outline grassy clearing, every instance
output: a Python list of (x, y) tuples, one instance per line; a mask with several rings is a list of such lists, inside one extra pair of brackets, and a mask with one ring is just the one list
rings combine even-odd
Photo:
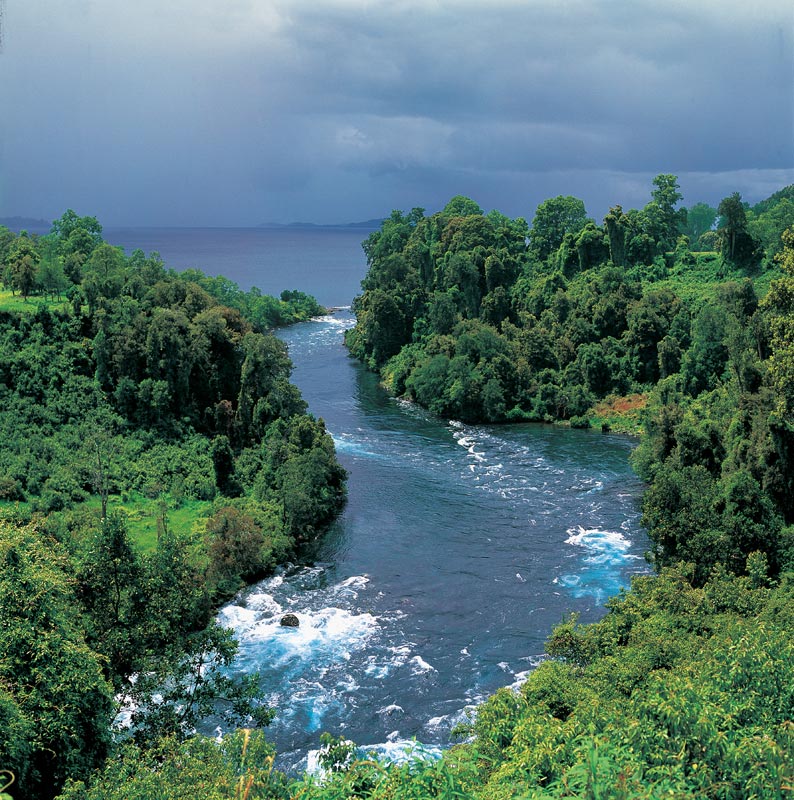
[[(193, 530), (204, 530), (205, 522), (212, 512), (213, 503), (207, 501), (185, 500), (179, 503), (169, 496), (159, 499), (151, 499), (139, 494), (133, 494), (123, 498), (117, 495), (111, 495), (108, 500), (108, 512), (120, 511), (125, 515), (130, 539), (135, 548), (140, 552), (152, 552), (156, 548), (158, 521), (165, 509), (167, 524), (171, 530), (186, 532)], [(0, 519), (15, 523), (27, 522), (35, 515), (31, 502), (0, 500)], [(70, 511), (53, 512), (57, 514), (66, 514), (77, 513), (81, 510), (99, 520), (101, 509), (101, 499), (97, 496), (92, 496), (86, 502), (78, 504)]]
[(34, 313), (43, 307), (52, 310), (65, 308), (68, 304), (68, 301), (63, 299), (55, 300), (42, 296), (30, 296), (26, 299), (18, 294), (13, 294), (8, 290), (0, 290), (0, 311), (13, 312)]
[[(108, 502), (108, 511), (122, 511), (127, 519), (127, 524), (130, 540), (139, 552), (151, 552), (156, 548), (158, 521), (165, 509), (167, 524), (171, 530), (188, 531), (198, 528), (203, 529), (204, 522), (211, 511), (212, 503), (206, 501), (186, 500), (178, 504), (171, 498), (151, 499), (138, 494), (132, 494), (126, 497), (110, 496)], [(99, 514), (101, 503), (99, 497), (91, 497), (84, 506)]]
[[(661, 280), (649, 282), (643, 288), (655, 290), (669, 289), (686, 302), (695, 301), (702, 303), (710, 301), (713, 296), (713, 285), (730, 281), (740, 282), (748, 276), (744, 271), (730, 268), (723, 264), (718, 253), (714, 252), (693, 253), (696, 263), (688, 267), (678, 264), (671, 268), (667, 277)], [(770, 282), (782, 274), (776, 266), (765, 270), (752, 278), (756, 293), (760, 299), (768, 292)]]

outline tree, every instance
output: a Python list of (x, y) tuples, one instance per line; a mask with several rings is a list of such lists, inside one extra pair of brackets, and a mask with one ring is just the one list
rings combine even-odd
[(410, 341), (410, 325), (398, 299), (389, 293), (379, 288), (365, 293), (354, 301), (354, 308), (357, 318), (356, 332), (360, 333), (363, 346), (361, 357), (367, 357), (373, 367), (378, 368), (399, 351), (402, 346)]
[(762, 256), (759, 243), (749, 232), (746, 210), (741, 200), (741, 195), (736, 192), (721, 201), (718, 207), (719, 221), (720, 248), (723, 259), (741, 268), (748, 270), (756, 269)]
[(777, 413), (781, 421), (790, 430), (794, 431), (794, 225), (783, 233), (783, 249), (776, 257), (783, 273), (782, 277), (772, 282), (769, 292), (762, 302), (762, 308), (769, 314), (769, 324), (772, 336), (772, 354), (769, 360), (769, 370), (776, 395)]
[(676, 176), (671, 174), (659, 174), (653, 180), (652, 203), (659, 211), (662, 231), (661, 242), (666, 251), (674, 248), (680, 229), (686, 222), (686, 209), (676, 210), (676, 206), (683, 196), (678, 192), (679, 184)]
[(54, 299), (59, 298), (64, 294), (71, 284), (64, 271), (62, 261), (59, 255), (49, 258), (45, 258), (40, 264), (38, 276), (38, 281), (42, 289)]
[(99, 298), (115, 298), (120, 294), (125, 278), (125, 258), (122, 249), (103, 242), (95, 248), (83, 266), (82, 272), (83, 276), (82, 282), (83, 290), (91, 308), (95, 306)]
[(228, 497), (237, 497), (241, 492), (241, 488), (234, 475), (234, 457), (228, 437), (223, 434), (212, 439), (211, 453), (215, 475), (216, 485), (221, 493)]
[(717, 218), (718, 213), (716, 209), (703, 202), (699, 202), (686, 211), (686, 222), (683, 226), (683, 233), (688, 236), (694, 248), (697, 248), (701, 236), (706, 232), (711, 230)]
[(15, 234), (10, 229), (5, 226), (0, 225), (0, 264), (4, 264), (10, 248), (16, 238)]
[(135, 741), (139, 744), (151, 744), (164, 737), (183, 740), (194, 734), (198, 723), (212, 713), (220, 714), (228, 726), (246, 724), (258, 727), (265, 726), (273, 719), (275, 711), (261, 702), (263, 693), (258, 684), (259, 674), (250, 673), (242, 677), (232, 677), (229, 673), (239, 647), (231, 630), (212, 623), (208, 628), (190, 634), (176, 644), (167, 648), (161, 657), (149, 663), (146, 671), (124, 690), (132, 704), (131, 723)]
[(22, 790), (21, 800), (53, 797), (68, 777), (83, 777), (103, 762), (110, 742), (110, 727), (114, 706), (111, 687), (102, 675), (101, 659), (87, 645), (74, 611), (76, 604), (68, 560), (61, 550), (47, 543), (33, 527), (15, 528), (0, 522), (0, 710), (0, 717), (5, 720), (0, 746), (3, 767), (14, 770)]
[(209, 576), (217, 586), (221, 595), (231, 595), (240, 588), (244, 579), (250, 581), (262, 575), (269, 564), (268, 560), (271, 554), (268, 550), (265, 533), (253, 517), (233, 507), (227, 506), (220, 509), (207, 521), (208, 553), (210, 559)]
[(51, 235), (57, 238), (59, 251), (64, 260), (64, 271), (73, 283), (80, 283), (82, 266), (94, 250), (102, 241), (102, 227), (95, 217), (79, 217), (72, 209), (68, 209), (60, 219), (54, 221), (51, 230)]
[(20, 292), (26, 300), (35, 287), (38, 279), (38, 266), (41, 260), (41, 256), (31, 239), (23, 232), (10, 247), (6, 260), (6, 268), (4, 280), (12, 289)]
[(156, 307), (149, 320), (145, 343), (146, 365), (148, 376), (153, 380), (166, 382), (173, 403), (179, 408), (187, 405), (189, 393), (189, 380), (192, 367), (192, 360), (189, 319), (180, 309)]
[(626, 240), (627, 235), (630, 231), (629, 218), (624, 214), (621, 205), (610, 208), (604, 219), (604, 225), (608, 236), (610, 259), (615, 266), (627, 267)]
[(588, 221), (583, 201), (572, 196), (558, 196), (543, 201), (537, 208), (530, 232), (530, 248), (536, 257), (543, 261), (558, 250), (566, 233), (578, 235)]
[(588, 221), (581, 230), (576, 239), (576, 246), (580, 267), (582, 271), (602, 264), (608, 257), (609, 249), (605, 241), (605, 233), (594, 225), (593, 221)]
[(78, 576), (79, 586), (78, 595), (86, 611), (89, 640), (94, 648), (107, 657), (110, 675), (119, 690), (123, 679), (141, 665), (142, 645), (138, 630), (141, 620), (140, 610), (143, 601), (140, 566), (130, 543), (124, 518), (117, 511), (102, 519), (98, 528), (90, 537), (86, 551), (79, 557)]
[(794, 200), (784, 197), (775, 204), (768, 208), (765, 212), (751, 218), (748, 222), (749, 232), (761, 242), (768, 259), (770, 259), (782, 249), (782, 235), (785, 230), (794, 224)]
[(370, 266), (376, 266), (385, 258), (402, 250), (407, 242), (412, 232), (423, 217), (424, 210), (420, 208), (414, 208), (407, 216), (402, 214), (399, 210), (393, 210), (391, 216), (382, 223), (381, 229), (370, 234), (362, 245)]
[(460, 195), (456, 195), (446, 205), (442, 213), (451, 216), (481, 216), (483, 212), (479, 205), (474, 201), (467, 197)]
[(87, 216), (81, 217), (72, 209), (68, 209), (61, 217), (53, 222), (51, 228), (50, 232), (63, 242), (68, 240), (77, 229), (85, 231), (96, 246), (102, 241), (102, 227), (95, 217), (91, 217)]
[(681, 368), (689, 392), (694, 396), (705, 390), (713, 389), (723, 377), (728, 361), (728, 350), (725, 343), (727, 316), (724, 310), (717, 306), (705, 306), (694, 321), (692, 328), (692, 344), (684, 355)]
[(245, 355), (242, 364), (240, 376), (240, 386), (237, 405), (237, 419), (242, 440), (246, 444), (251, 438), (260, 438), (265, 425), (278, 415), (275, 408), (266, 409), (260, 403), (261, 399), (266, 401), (280, 379), (288, 379), (292, 367), (284, 342), (272, 336), (250, 333), (243, 338), (242, 348)]

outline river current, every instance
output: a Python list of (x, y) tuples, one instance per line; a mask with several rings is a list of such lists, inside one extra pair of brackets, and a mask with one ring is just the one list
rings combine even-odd
[[(281, 331), (295, 366), (293, 377), (315, 415), (324, 419), (349, 476), (349, 500), (343, 513), (306, 559), (245, 590), (218, 614), (221, 622), (234, 628), (241, 645), (236, 669), (260, 672), (263, 689), (279, 713), (268, 732), (281, 754), (281, 766), (293, 770), (309, 767), (323, 730), (396, 758), (416, 739), (432, 753), (451, 743), (452, 731), (486, 697), (501, 686), (516, 684), (543, 658), (544, 642), (553, 626), (574, 611), (586, 622), (603, 615), (603, 602), (628, 584), (631, 574), (647, 569), (642, 555), (648, 543), (639, 523), (638, 501), (642, 487), (627, 463), (632, 441), (622, 437), (542, 425), (476, 426), (441, 420), (408, 403), (390, 397), (378, 386), (376, 377), (350, 358), (343, 345), (343, 331), (355, 321), (343, 308), (332, 315)], [(289, 611), (300, 618), (299, 628), (280, 627), (280, 618)]]
[[(341, 735), (395, 758), (415, 739), (434, 752), (450, 743), (452, 730), (477, 704), (500, 687), (515, 684), (542, 659), (545, 641), (553, 626), (573, 611), (585, 622), (603, 615), (603, 602), (628, 584), (631, 574), (647, 569), (642, 555), (649, 544), (639, 524), (638, 504), (642, 486), (628, 466), (629, 438), (541, 425), (473, 426), (436, 418), (383, 392), (374, 376), (347, 355), (341, 336), (354, 320), (347, 309), (333, 315), (280, 331), (295, 365), (293, 377), (315, 415), (325, 420), (350, 479), (348, 505), (330, 530), (304, 560), (249, 588), (219, 613), (220, 621), (233, 627), (241, 644), (236, 669), (259, 672), (264, 690), (278, 713), (268, 732), (281, 754), (280, 767), (297, 770), (309, 766), (323, 730)], [(369, 231), (344, 229), (138, 229), (107, 231), (108, 240), (129, 250), (159, 251), (172, 268), (195, 266), (276, 295), (285, 288), (307, 291), (327, 306), (350, 304), (367, 269), (361, 243)], [(300, 617), (299, 628), (281, 628), (279, 619), (289, 611)]]

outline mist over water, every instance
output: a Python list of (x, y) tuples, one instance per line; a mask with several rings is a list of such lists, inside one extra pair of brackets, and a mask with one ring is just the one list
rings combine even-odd
[[(603, 614), (603, 601), (627, 585), (631, 574), (647, 569), (642, 555), (648, 543), (639, 525), (638, 499), (642, 488), (626, 462), (632, 443), (626, 438), (538, 425), (476, 426), (437, 419), (411, 404), (387, 396), (374, 377), (348, 356), (342, 342), (343, 330), (354, 323), (348, 310), (282, 331), (295, 366), (293, 377), (316, 416), (324, 418), (349, 476), (349, 500), (343, 514), (303, 564), (290, 566), (247, 590), (220, 612), (220, 620), (235, 629), (241, 644), (237, 668), (260, 671), (265, 691), (279, 714), (269, 730), (287, 768), (304, 768), (326, 729), (395, 757), (415, 738), (434, 752), (450, 743), (452, 730), (476, 705), (499, 687), (513, 684), (539, 663), (550, 628), (573, 610), (589, 621)], [(300, 628), (282, 628), (278, 622), (287, 611), (298, 615)]]

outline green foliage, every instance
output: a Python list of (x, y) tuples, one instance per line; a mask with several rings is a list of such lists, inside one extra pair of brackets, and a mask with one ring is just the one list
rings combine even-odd
[[(207, 713), (221, 715), (229, 724), (264, 725), (273, 713), (260, 703), (256, 675), (237, 682), (228, 673), (237, 647), (230, 633), (210, 624), (213, 607), (247, 580), (262, 576), (291, 554), (299, 541), (318, 535), (344, 502), (344, 471), (336, 462), (333, 443), (321, 423), (306, 415), (306, 405), (289, 379), (291, 367), (284, 344), (264, 331), (323, 311), (313, 299), (299, 292), (285, 292), (278, 301), (196, 273), (186, 277), (167, 272), (159, 256), (136, 251), (130, 258), (102, 241), (98, 221), (67, 211), (46, 238), (0, 236), (7, 283), (24, 295), (43, 289), (52, 299), (63, 294), (67, 277), (71, 285), (69, 305), (22, 296), (17, 314), (6, 301), (0, 314), (0, 470), (0, 499), (9, 506), (0, 525), (2, 652), (0, 659), (0, 716), (6, 736), (0, 743), (0, 759), (21, 781), (23, 797), (50, 797), (69, 779), (74, 793), (113, 748), (109, 731), (117, 709), (113, 692), (133, 703), (130, 734), (137, 741), (175, 753)], [(243, 788), (250, 793), (261, 773), (244, 772)]]
[(17, 291), (26, 299), (32, 292), (37, 285), (39, 274), (39, 264), (41, 260), (41, 255), (32, 240), (23, 232), (10, 246), (5, 257), (5, 266), (3, 274), (3, 283), (13, 291)]
[(790, 583), (772, 589), (750, 578), (732, 578), (718, 570), (700, 590), (691, 586), (691, 573), (684, 569), (671, 569), (635, 579), (632, 590), (609, 602), (609, 613), (601, 622), (581, 627), (573, 620), (556, 628), (546, 647), (553, 658), (534, 670), (519, 691), (501, 689), (480, 707), (469, 732), (472, 740), (445, 753), (438, 762), (415, 760), (402, 767), (357, 759), (347, 742), (329, 739), (332, 774), (320, 782), (303, 781), (298, 796), (323, 800), (340, 797), (505, 798), (607, 798), (611, 800), (716, 797), (786, 797), (792, 784), (792, 689), (794, 644), (785, 632), (794, 597)]
[(51, 798), (67, 778), (80, 777), (102, 763), (110, 743), (109, 721), (113, 704), (110, 686), (102, 674), (102, 658), (89, 648), (75, 612), (74, 582), (69, 576), (70, 564), (62, 549), (47, 540), (32, 526), (14, 529), (4, 523), (0, 523), (0, 668), (0, 714), (3, 720), (3, 736), (0, 740), (0, 759), (17, 777), (23, 798)]
[(483, 212), (479, 205), (471, 199), (461, 195), (457, 195), (450, 200), (444, 208), (443, 213), (449, 216), (456, 216), (460, 217), (469, 216), (481, 216)]
[(543, 201), (537, 208), (530, 233), (530, 246), (536, 258), (543, 261), (559, 249), (566, 234), (576, 236), (582, 229), (587, 221), (587, 217), (584, 203), (577, 198), (569, 196), (560, 196)]
[(701, 238), (706, 232), (711, 231), (717, 219), (718, 214), (717, 210), (705, 203), (701, 202), (686, 210), (686, 221), (682, 227), (682, 231), (689, 239), (697, 249)]
[[(381, 764), (342, 739), (327, 738), (326, 777), (288, 781), (272, 770), (272, 752), (255, 736), (240, 732), (218, 744), (199, 737), (181, 741), (210, 710), (245, 724), (266, 724), (272, 711), (258, 702), (255, 678), (236, 684), (225, 671), (236, 649), (227, 632), (208, 626), (213, 603), (268, 570), (298, 542), (316, 536), (344, 499), (344, 476), (322, 422), (312, 419), (289, 379), (290, 364), (283, 346), (262, 334), (275, 320), (318, 312), (304, 296), (286, 292), (279, 301), (244, 292), (226, 279), (168, 274), (158, 257), (124, 256), (102, 244), (97, 221), (67, 211), (47, 242), (0, 237), (3, 253), (33, 248), (56, 282), (58, 265), (75, 285), (71, 310), (0, 315), (1, 496), (15, 505), (14, 524), (41, 513), (48, 538), (25, 526), (6, 535), (4, 656), (0, 663), (0, 718), (7, 733), (3, 761), (34, 781), (54, 770), (68, 797), (207, 797), (540, 798), (785, 797), (794, 783), (792, 627), (794, 623), (794, 369), (790, 368), (794, 305), (794, 230), (775, 238), (791, 215), (785, 190), (749, 212), (737, 194), (720, 203), (720, 228), (711, 232), (713, 209), (697, 204), (685, 215), (675, 175), (658, 175), (649, 205), (638, 211), (613, 207), (599, 228), (575, 199), (561, 197), (540, 206), (532, 228), (457, 196), (439, 215), (395, 212), (363, 245), (370, 267), (355, 305), (359, 323), (346, 337), (352, 353), (380, 371), (388, 386), (441, 414), (474, 421), (567, 419), (575, 426), (641, 413), (645, 431), (633, 462), (649, 486), (642, 505), (658, 575), (638, 577), (595, 625), (566, 621), (552, 632), (545, 661), (518, 692), (502, 690), (480, 708), (468, 741), (433, 761), (416, 754), (404, 764)], [(81, 783), (107, 751), (111, 684), (137, 702), (130, 739), (88, 788)], [(43, 646), (47, 662), (27, 659), (31, 641)], [(157, 529), (144, 534), (142, 507)], [(28, 600), (41, 600), (48, 627)], [(126, 499), (129, 519), (116, 512)]]
[(794, 224), (794, 188), (787, 186), (756, 205), (748, 216), (748, 226), (751, 234), (761, 242), (766, 254), (767, 261), (771, 260), (783, 249), (782, 236), (783, 232)]
[(208, 276), (194, 267), (181, 273), (182, 277), (198, 285), (221, 305), (235, 310), (248, 320), (258, 332), (263, 333), (277, 327), (288, 325), (307, 320), (325, 313), (325, 309), (311, 296), (296, 290), (284, 290), (278, 298), (263, 294), (255, 287), (244, 293), (236, 283), (223, 276)]
[(229, 672), (238, 648), (232, 632), (217, 625), (211, 625), (204, 629), (188, 635), (166, 649), (157, 661), (151, 660), (147, 669), (125, 688), (125, 696), (133, 709), (130, 720), (133, 739), (139, 744), (145, 746), (164, 738), (185, 739), (193, 735), (198, 722), (212, 713), (222, 714), (227, 724), (266, 726), (273, 718), (273, 710), (259, 703), (258, 674), (252, 673), (240, 678), (230, 677)]
[(741, 195), (737, 192), (722, 200), (718, 208), (720, 245), (722, 258), (730, 263), (749, 272), (753, 272), (758, 266), (763, 255), (758, 240), (754, 238), (749, 229), (745, 208), (741, 200)]
[(71, 783), (60, 796), (61, 800), (192, 800), (199, 797), (205, 800), (272, 800), (289, 797), (284, 777), (273, 769), (274, 750), (258, 731), (243, 729), (227, 735), (219, 743), (200, 735), (184, 741), (177, 737), (163, 738), (144, 748), (129, 741), (88, 787), (82, 781)]
[(666, 250), (673, 249), (680, 229), (685, 223), (687, 216), (685, 209), (676, 210), (676, 206), (683, 197), (678, 190), (680, 188), (676, 176), (669, 174), (660, 174), (653, 179), (652, 202), (652, 208), (658, 217), (662, 233), (659, 244)]

